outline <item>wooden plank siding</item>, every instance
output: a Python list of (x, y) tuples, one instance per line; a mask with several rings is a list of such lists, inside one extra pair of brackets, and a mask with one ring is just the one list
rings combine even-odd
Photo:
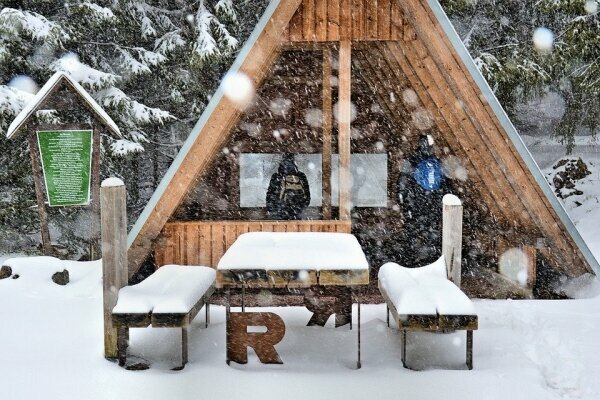
[(407, 40), (413, 40), (416, 32), (405, 21), (399, 5), (399, 0), (302, 0), (302, 4), (295, 13), (290, 23), (288, 39), (292, 42), (316, 42), (335, 41), (349, 39), (353, 41), (396, 40), (403, 37)]
[(201, 265), (215, 268), (225, 252), (241, 234), (248, 232), (330, 232), (351, 233), (351, 221), (329, 220), (295, 220), (293, 221), (205, 221), (183, 222), (171, 222), (166, 224), (161, 234), (161, 240), (156, 241), (154, 246), (155, 260), (159, 267), (170, 264), (187, 265)]
[[(452, 129), (448, 126), (436, 107), (429, 101), (425, 91), (420, 90), (421, 88), (412, 78), (410, 83), (400, 69), (398, 64), (394, 65), (387, 57), (376, 49), (365, 49), (354, 52), (354, 60), (358, 70), (365, 72), (361, 75), (369, 82), (375, 96), (383, 107), (389, 117), (397, 123), (402, 123), (402, 119), (406, 120), (410, 112), (406, 107), (405, 103), (400, 101), (393, 102), (389, 101), (389, 93), (394, 93), (396, 98), (400, 97), (404, 90), (412, 89), (417, 93), (421, 102), (421, 106), (431, 113), (441, 134), (440, 137), (436, 137), (436, 142), (448, 147), (458, 157), (465, 161), (469, 176), (474, 188), (481, 196), (493, 214), (508, 220), (484, 182), (477, 167), (453, 136)], [(396, 83), (402, 82), (402, 85), (392, 85)], [(411, 83), (415, 84), (414, 90)]]

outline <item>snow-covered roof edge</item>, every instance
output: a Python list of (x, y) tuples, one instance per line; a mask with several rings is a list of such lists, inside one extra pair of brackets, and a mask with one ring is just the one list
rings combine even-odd
[(85, 89), (68, 74), (62, 71), (57, 71), (44, 85), (33, 98), (30, 102), (29, 101), (9, 126), (6, 136), (10, 139), (14, 136), (26, 121), (54, 88), (60, 83), (63, 78), (67, 80), (81, 97), (106, 125), (110, 129), (116, 134), (120, 136), (120, 131), (117, 125), (112, 119), (104, 110), (91, 96)]
[[(214, 110), (221, 101), (224, 95), (223, 83), (221, 82), (206, 108), (181, 148), (175, 159), (167, 171), (151, 197), (146, 206), (134, 224), (128, 235), (128, 248), (130, 248), (135, 239), (150, 216), (152, 211), (164, 193), (173, 177), (188, 154)], [(275, 11), (283, 0), (272, 0), (267, 7), (245, 44), (240, 51), (229, 70), (225, 75), (237, 73), (261, 34), (269, 22)]]
[(596, 274), (600, 277), (600, 265), (574, 225), (563, 206), (553, 192), (534, 159), (522, 140), (516, 129), (485, 79), (476, 66), (472, 58), (440, 4), (438, 0), (426, 0), (448, 38), (488, 103), (517, 150), (555, 211), (587, 261)]

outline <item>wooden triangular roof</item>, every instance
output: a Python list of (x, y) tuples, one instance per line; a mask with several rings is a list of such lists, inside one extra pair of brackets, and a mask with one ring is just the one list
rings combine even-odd
[[(280, 48), (288, 42), (309, 42), (350, 40), (357, 45), (361, 42), (378, 41), (362, 52), (363, 62), (373, 56), (380, 57), (384, 63), (373, 68), (385, 68), (387, 78), (405, 79), (419, 93), (420, 101), (433, 116), (437, 127), (453, 146), (452, 150), (467, 157), (477, 172), (479, 180), (487, 185), (481, 194), (487, 203), (508, 221), (523, 220), (537, 228), (551, 242), (546, 245), (550, 256), (558, 269), (570, 276), (576, 276), (588, 272), (600, 273), (600, 267), (553, 192), (487, 83), (478, 70), (437, 0), (274, 0), (270, 4), (230, 69), (230, 73), (243, 72), (259, 86)], [(219, 87), (128, 236), (130, 274), (136, 271), (151, 250), (151, 245), (197, 178), (203, 174), (231, 135), (231, 129), (241, 116), (239, 109), (225, 97), (223, 87)], [(378, 79), (383, 86), (387, 79)]]
[(44, 106), (44, 101), (59, 88), (64, 85), (77, 95), (84, 106), (90, 110), (98, 120), (110, 130), (115, 135), (120, 136), (120, 130), (114, 121), (80, 84), (75, 81), (67, 72), (59, 71), (54, 74), (25, 106), (12, 122), (9, 127), (6, 135), (9, 139), (16, 135), (19, 131), (26, 123), (29, 118), (39, 109)]

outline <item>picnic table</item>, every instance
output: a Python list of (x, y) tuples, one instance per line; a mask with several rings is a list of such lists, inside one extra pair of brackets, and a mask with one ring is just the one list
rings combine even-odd
[[(227, 349), (227, 362), (233, 361), (241, 363), (247, 362), (247, 346), (253, 347), (261, 361), (265, 363), (282, 363), (273, 346), (284, 337), (285, 326), (280, 317), (273, 313), (245, 313), (244, 296), (246, 288), (309, 288), (317, 286), (330, 286), (358, 288), (369, 283), (369, 266), (361, 247), (356, 238), (352, 234), (325, 232), (249, 232), (241, 235), (225, 253), (218, 264), (216, 287), (226, 289)], [(230, 300), (231, 290), (241, 290), (242, 298), (242, 312), (231, 313)], [(360, 297), (358, 294), (358, 360), (357, 365), (360, 369)], [(248, 326), (262, 326), (267, 326), (267, 333), (247, 333)]]

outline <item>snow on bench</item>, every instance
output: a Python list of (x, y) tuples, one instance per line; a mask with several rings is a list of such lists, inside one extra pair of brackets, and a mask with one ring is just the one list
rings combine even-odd
[(215, 281), (216, 273), (212, 268), (200, 266), (189, 266), (167, 265), (160, 268), (148, 278), (137, 284), (120, 289), (117, 303), (113, 310), (113, 314), (144, 314), (148, 313), (159, 314), (187, 314), (192, 308), (206, 293)]
[(445, 260), (443, 256), (435, 262), (426, 266), (418, 268), (406, 268), (394, 263), (387, 263), (381, 267), (378, 274), (379, 288), (388, 306), (388, 327), (390, 311), (403, 335), (402, 361), (406, 368), (406, 330), (434, 331), (467, 330), (467, 366), (472, 370), (472, 331), (476, 329), (478, 324), (476, 311), (472, 302), (454, 283), (447, 279), (447, 269)]
[(394, 263), (387, 263), (380, 268), (378, 276), (380, 286), (384, 288), (389, 298), (400, 315), (476, 315), (473, 303), (456, 285), (447, 279), (445, 262), (443, 255), (435, 263), (419, 268), (406, 268)]
[(128, 329), (134, 327), (182, 327), (182, 366), (176, 369), (182, 369), (188, 361), (188, 351), (187, 346), (188, 326), (204, 305), (206, 312), (206, 322), (204, 326), (208, 327), (209, 319), (209, 299), (213, 292), (216, 275), (215, 269), (202, 266), (189, 266), (167, 265), (160, 268), (145, 280), (135, 285), (123, 287), (119, 292), (117, 303), (112, 312), (113, 323), (118, 329), (118, 342), (119, 364), (125, 367), (128, 336)]

